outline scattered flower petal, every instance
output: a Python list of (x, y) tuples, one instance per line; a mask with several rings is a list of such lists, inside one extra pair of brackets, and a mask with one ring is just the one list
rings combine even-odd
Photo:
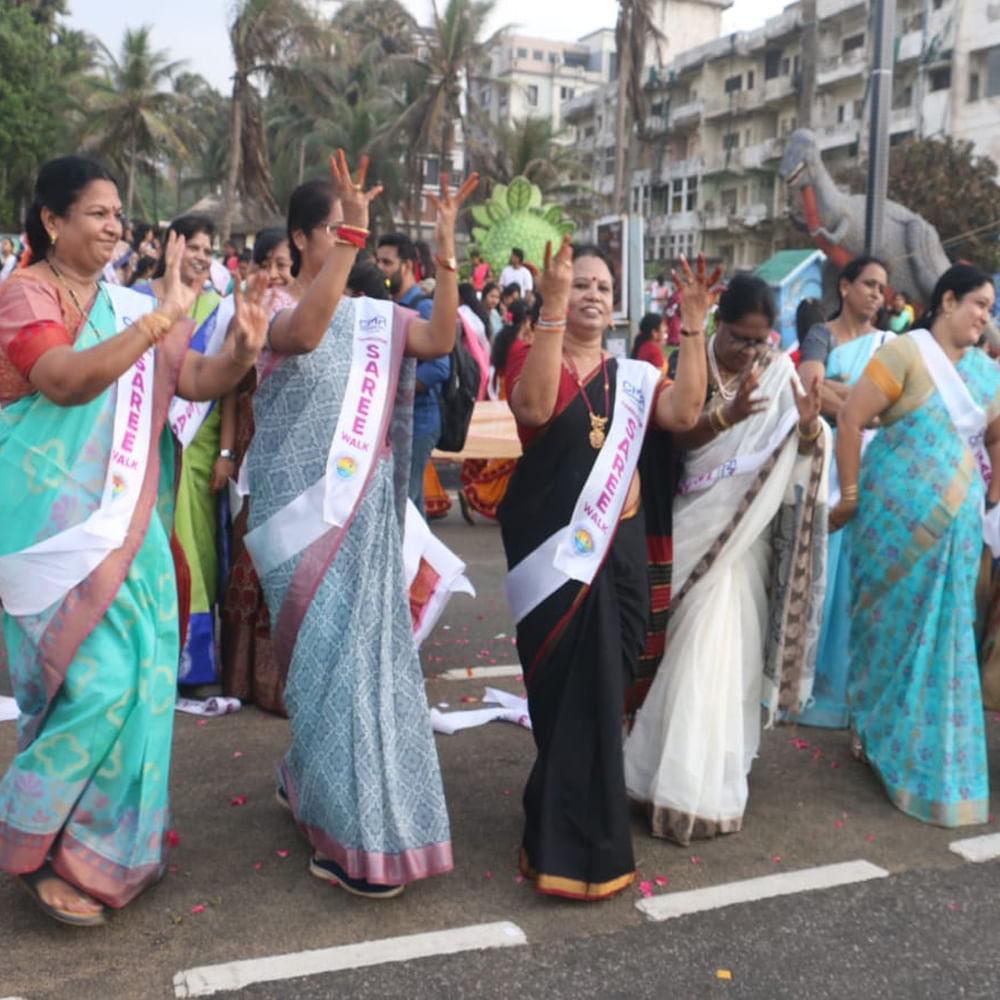
[(480, 700), (478, 698), (473, 696), (464, 695), (459, 699), (463, 703), (476, 703)]
[(839, 767), (839, 763), (836, 761), (832, 761), (830, 765), (832, 769), (836, 769)]
[(179, 843), (179, 837), (174, 829), (168, 829), (165, 834), (165, 841), (168, 847), (173, 848), (177, 847)]
[(285, 859), (289, 857), (290, 853), (289, 849), (277, 849), (275, 852), (276, 856), (282, 859)]
[(777, 855), (775, 855), (771, 857), (771, 862), (775, 864), (781, 863), (781, 857)]
[(489, 869), (484, 872), (484, 878), (487, 879), (492, 879), (492, 873)]
[(834, 824), (835, 828), (841, 828), (845, 825), (844, 824), (842, 820), (836, 820)]
[(170, 865), (169, 867), (168, 865), (168, 872), (173, 874), (178, 872), (178, 866), (174, 865)]
[(655, 884), (659, 887), (665, 887), (668, 883), (668, 879), (661, 875), (657, 875), (654, 880)]
[(207, 726), (209, 719), (200, 719), (195, 722), (197, 727), (202, 727)]
[(716, 973), (716, 979), (730, 981), (732, 980), (732, 971), (725, 969), (718, 969)]
[(193, 915), (202, 913), (205, 909), (205, 905), (199, 904), (198, 905), (191, 907), (189, 912)]
[(690, 860), (692, 864), (696, 864), (700, 863), (700, 857), (696, 856), (691, 856)]
[(515, 876), (515, 882), (518, 883), (522, 883), (524, 880), (524, 876), (520, 874), (519, 874)]
[(810, 745), (806, 740), (797, 737), (790, 740), (790, 742), (795, 748), (799, 750), (808, 749)]
[(236, 759), (240, 758), (244, 755), (242, 751), (238, 750), (233, 753), (233, 758)]
[(230, 800), (230, 806), (244, 806), (247, 800), (245, 795), (237, 795)]
[(652, 882), (648, 880), (641, 880), (638, 886), (639, 890), (643, 895), (647, 895), (651, 894)]
[(258, 861), (253, 864), (253, 866), (254, 870), (260, 870), (262, 867), (262, 862)]
[(865, 837), (865, 841), (868, 842), (873, 842), (875, 838), (872, 834), (867, 834)]
[(953, 902), (948, 904), (951, 911), (957, 911), (960, 909), (959, 904)]

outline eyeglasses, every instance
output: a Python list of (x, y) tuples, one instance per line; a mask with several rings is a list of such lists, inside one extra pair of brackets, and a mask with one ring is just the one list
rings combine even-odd
[(322, 223), (318, 224), (315, 228), (324, 230), (328, 236), (335, 235), (337, 228), (343, 225), (343, 220), (337, 220), (337, 221)]
[(741, 349), (745, 348), (754, 350), (768, 347), (769, 335), (765, 333), (764, 337), (751, 337), (740, 335), (727, 325), (722, 327), (735, 344)]

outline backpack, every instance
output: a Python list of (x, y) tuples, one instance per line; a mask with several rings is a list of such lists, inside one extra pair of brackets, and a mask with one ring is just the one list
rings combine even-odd
[[(456, 319), (455, 343), (449, 357), (450, 363), (448, 378), (439, 386), (440, 433), (436, 446), (440, 451), (459, 452), (464, 447), (476, 401), (478, 397), (482, 376), (479, 364), (464, 345), (464, 327), (460, 319)], [(412, 308), (430, 296), (422, 296), (408, 304)]]

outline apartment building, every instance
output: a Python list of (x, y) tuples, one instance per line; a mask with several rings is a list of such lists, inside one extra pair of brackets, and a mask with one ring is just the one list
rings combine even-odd
[[(651, 69), (651, 114), (644, 136), (632, 138), (631, 209), (646, 216), (646, 258), (654, 262), (701, 250), (731, 267), (750, 268), (762, 262), (781, 244), (786, 233), (785, 190), (775, 173), (788, 135), (799, 126), (815, 130), (830, 170), (857, 164), (866, 151), (870, 105), (868, 86), (872, 39), (871, 9), (864, 0), (798, 0), (754, 31), (735, 33), (694, 47)], [(978, 153), (1000, 159), (1000, 0), (897, 0), (896, 41), (891, 129), (893, 143), (909, 136), (949, 135), (973, 140)], [(613, 187), (616, 92), (609, 87), (563, 107), (564, 119), (574, 128), (574, 142), (593, 157), (595, 189), (608, 196)]]

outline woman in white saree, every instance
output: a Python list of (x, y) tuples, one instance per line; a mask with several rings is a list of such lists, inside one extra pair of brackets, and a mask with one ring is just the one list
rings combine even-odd
[(629, 795), (650, 808), (652, 834), (686, 844), (692, 839), (740, 830), (748, 793), (747, 775), (759, 745), (761, 702), (795, 712), (809, 696), (822, 603), (826, 533), (826, 474), (829, 434), (819, 417), (819, 388), (802, 395), (788, 356), (767, 346), (775, 308), (768, 288), (760, 279), (738, 274), (720, 298), (717, 331), (707, 347), (711, 380), (708, 399), (697, 427), (677, 442), (687, 450), (673, 510), (673, 596), (664, 657), (625, 746), (625, 775)]

